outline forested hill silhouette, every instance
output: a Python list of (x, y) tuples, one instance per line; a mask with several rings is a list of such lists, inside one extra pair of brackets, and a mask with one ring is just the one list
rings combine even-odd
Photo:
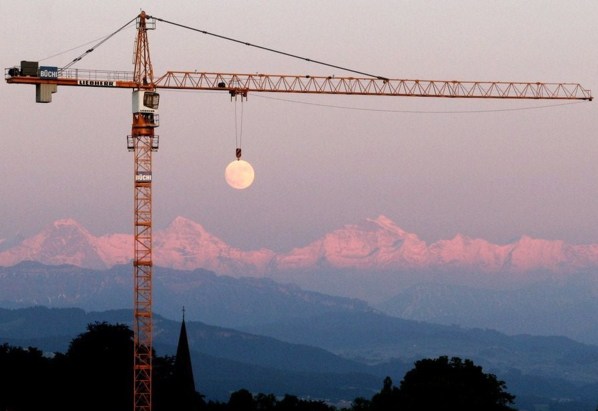
[[(74, 338), (65, 353), (48, 356), (38, 349), (16, 347), (5, 344), (0, 346), (0, 410), (25, 411), (48, 409), (99, 411), (109, 409), (119, 411), (131, 410), (132, 404), (132, 381), (133, 333), (127, 326), (120, 324), (111, 325), (105, 322), (88, 324), (87, 331)], [(515, 398), (506, 389), (505, 383), (491, 374), (486, 374), (471, 361), (454, 358), (449, 362), (447, 356), (432, 360), (421, 360), (406, 376), (399, 387), (394, 387), (389, 376), (384, 381), (382, 390), (370, 399), (357, 397), (347, 409), (353, 411), (384, 411), (394, 409), (416, 410), (426, 408), (432, 398), (450, 408), (467, 411), (480, 409), (502, 411), (514, 410), (510, 406)], [(180, 386), (185, 384), (177, 373), (176, 358), (154, 356), (154, 411), (164, 411), (176, 409), (187, 411), (256, 411), (333, 411), (338, 408), (321, 400), (305, 400), (289, 393), (279, 398), (272, 394), (252, 394), (246, 388), (233, 392), (227, 402), (205, 401), (201, 393), (195, 392), (193, 397), (181, 396)], [(183, 322), (181, 337), (185, 334)]]
[[(534, 404), (553, 404), (558, 411), (594, 411), (598, 402), (598, 347), (583, 344), (561, 337), (508, 336), (491, 330), (468, 329), (415, 322), (372, 313), (338, 313), (314, 317), (309, 322), (297, 319), (285, 323), (285, 328), (278, 327), (245, 332), (188, 320), (186, 328), (197, 387), (209, 399), (226, 402), (232, 392), (244, 387), (253, 393), (266, 392), (280, 396), (291, 391), (300, 398), (325, 398), (335, 403), (359, 397), (370, 398), (380, 387), (380, 382), (387, 376), (398, 382), (418, 359), (445, 355), (469, 358), (506, 381), (523, 409), (534, 409)], [(129, 324), (132, 318), (131, 310), (116, 310), (101, 312), (86, 312), (80, 309), (53, 309), (40, 306), (13, 310), (0, 309), (0, 342), (23, 347), (34, 346), (45, 352), (66, 352), (72, 340), (91, 323), (101, 322)], [(155, 349), (161, 355), (175, 355), (181, 323), (156, 315)], [(388, 354), (391, 357), (370, 357), (346, 356), (350, 353)]]

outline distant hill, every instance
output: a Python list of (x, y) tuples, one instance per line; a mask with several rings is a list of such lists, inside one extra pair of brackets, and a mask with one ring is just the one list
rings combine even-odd
[(405, 320), (374, 312), (366, 313), (329, 313), (310, 318), (302, 318), (264, 325), (243, 327), (245, 331), (273, 337), (288, 342), (318, 346), (348, 358), (383, 362), (397, 357), (405, 361), (413, 361), (423, 357), (431, 357), (447, 354), (474, 359), (488, 367), (503, 373), (515, 367), (524, 373), (553, 378), (557, 369), (559, 376), (565, 376), (572, 381), (598, 382), (598, 346), (582, 344), (563, 337), (542, 337), (526, 335), (509, 336), (489, 329), (468, 329), (457, 326), (448, 326)]
[[(420, 282), (404, 288), (386, 301), (371, 305), (359, 299), (334, 296), (304, 289), (292, 283), (292, 276), (284, 283), (267, 278), (222, 276), (202, 269), (186, 271), (155, 267), (153, 275), (154, 310), (168, 318), (175, 319), (180, 317), (182, 306), (186, 307), (188, 319), (228, 327), (239, 327), (284, 321), (301, 317), (306, 318), (325, 313), (379, 311), (401, 318), (447, 325), (457, 324), (465, 327), (489, 328), (510, 334), (561, 335), (587, 343), (598, 344), (598, 317), (593, 315), (598, 309), (598, 281), (592, 272), (539, 281), (532, 284), (500, 289), (475, 287), (426, 280), (422, 273), (413, 274)], [(34, 262), (23, 262), (11, 267), (0, 267), (0, 307), (16, 308), (40, 305), (51, 307), (78, 307), (90, 311), (100, 311), (130, 307), (132, 299), (132, 268), (128, 265), (115, 266), (106, 270), (96, 270), (67, 265), (45, 265)], [(359, 287), (363, 290), (381, 286), (376, 282), (379, 274), (372, 274), (371, 281), (361, 281), (365, 273), (330, 272), (324, 276), (314, 272), (303, 277), (326, 283), (337, 292), (342, 292), (345, 287)]]
[[(278, 283), (270, 279), (246, 277), (237, 279), (229, 276), (220, 276), (204, 270), (184, 271), (155, 267), (153, 278), (154, 310), (169, 318), (179, 318), (184, 305), (187, 312), (187, 318), (225, 326), (243, 325), (281, 320), (288, 317), (309, 316), (324, 312), (345, 311), (369, 311), (373, 309), (366, 303), (356, 299), (331, 296), (302, 289), (295, 285)], [(41, 305), (52, 307), (78, 307), (91, 311), (125, 308), (132, 304), (132, 268), (128, 266), (116, 266), (108, 270), (95, 270), (66, 265), (57, 266), (28, 262), (24, 262), (11, 267), (0, 267), (0, 307), (13, 308)]]
[[(257, 392), (300, 395), (333, 400), (352, 399), (358, 396), (370, 396), (379, 390), (383, 376), (374, 374), (367, 365), (335, 355), (320, 348), (297, 344), (285, 343), (275, 339), (208, 325), (198, 322), (186, 322), (197, 389), (211, 399), (226, 400), (231, 392), (244, 388)], [(79, 309), (51, 309), (44, 307), (34, 307), (21, 309), (0, 309), (0, 342), (26, 347), (34, 346), (48, 352), (65, 352), (72, 338), (85, 331), (87, 324), (98, 321), (131, 324), (132, 314), (129, 310), (115, 310), (103, 312), (86, 312)], [(154, 347), (159, 355), (175, 355), (180, 323), (155, 315), (154, 326)]]
[[(488, 329), (468, 329), (457, 326), (432, 325), (428, 323), (398, 319), (374, 312), (351, 313), (327, 313), (314, 318), (245, 327), (245, 331), (269, 336), (289, 342), (320, 346), (344, 357), (371, 364), (370, 371), (378, 375), (385, 374), (398, 381), (403, 377), (392, 371), (421, 358), (432, 358), (445, 355), (471, 359), (506, 382), (509, 390), (517, 395), (519, 409), (534, 409), (541, 404), (550, 404), (549, 399), (558, 400), (559, 406), (553, 404), (551, 409), (581, 410), (594, 411), (598, 398), (598, 347), (579, 343), (563, 337), (542, 337), (527, 335), (510, 336)], [(393, 365), (393, 358), (400, 360), (399, 365)]]
[[(509, 336), (490, 330), (468, 329), (403, 320), (372, 312), (331, 313), (265, 326), (252, 326), (250, 332), (212, 326), (193, 321), (186, 322), (198, 390), (213, 399), (226, 400), (230, 392), (243, 388), (256, 392), (296, 395), (333, 401), (351, 400), (358, 396), (369, 397), (380, 390), (383, 377), (391, 376), (397, 385), (416, 359), (445, 355), (469, 358), (507, 382), (508, 390), (518, 396), (520, 404), (548, 404), (557, 397), (575, 407), (577, 411), (593, 411), (598, 400), (598, 347), (581, 344), (562, 337)], [(127, 310), (88, 312), (78, 309), (54, 309), (36, 307), (13, 310), (0, 309), (0, 341), (23, 346), (37, 346), (46, 351), (64, 351), (73, 337), (84, 331), (87, 323), (105, 320), (114, 323), (130, 323), (133, 314)], [(155, 320), (155, 347), (159, 355), (174, 355), (180, 323), (156, 315)]]
[(537, 335), (565, 335), (579, 341), (598, 344), (598, 331), (596, 315), (598, 311), (598, 284), (595, 273), (581, 273), (575, 276), (544, 281), (514, 289), (499, 289), (477, 288), (452, 284), (421, 284), (407, 288), (385, 302), (376, 305), (377, 308), (391, 315), (402, 318), (448, 325), (453, 324), (466, 324), (470, 327), (489, 328), (497, 329), (511, 334), (524, 332)]

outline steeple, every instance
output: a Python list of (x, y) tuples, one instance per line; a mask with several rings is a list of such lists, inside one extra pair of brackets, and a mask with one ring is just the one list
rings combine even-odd
[(196, 409), (197, 400), (189, 347), (185, 321), (185, 310), (183, 306), (183, 315), (181, 327), (177, 349), (174, 366), (174, 377), (178, 394), (178, 402), (182, 411)]

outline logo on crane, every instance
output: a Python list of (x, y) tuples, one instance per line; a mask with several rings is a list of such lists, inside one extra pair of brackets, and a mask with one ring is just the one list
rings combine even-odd
[(146, 183), (151, 183), (152, 181), (152, 173), (148, 171), (139, 171), (135, 176), (135, 182)]
[(113, 81), (107, 81), (87, 80), (78, 80), (78, 85), (81, 86), (103, 87), (115, 87), (117, 84)]
[(51, 79), (57, 79), (58, 77), (58, 69), (57, 67), (47, 66), (40, 66), (39, 71), (39, 76), (40, 78)]

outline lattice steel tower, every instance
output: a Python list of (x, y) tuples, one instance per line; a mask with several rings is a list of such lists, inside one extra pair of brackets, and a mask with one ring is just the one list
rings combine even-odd
[(132, 94), (132, 109), (133, 113), (132, 132), (127, 141), (128, 149), (134, 153), (134, 259), (133, 263), (134, 283), (134, 411), (152, 411), (152, 336), (153, 332), (152, 311), (152, 154), (158, 147), (158, 136), (154, 135), (154, 130), (159, 124), (157, 111), (159, 102), (159, 95), (155, 91), (147, 34), (147, 30), (155, 28), (142, 11), (137, 20), (137, 36), (135, 46), (135, 59), (134, 80), (137, 85)]

